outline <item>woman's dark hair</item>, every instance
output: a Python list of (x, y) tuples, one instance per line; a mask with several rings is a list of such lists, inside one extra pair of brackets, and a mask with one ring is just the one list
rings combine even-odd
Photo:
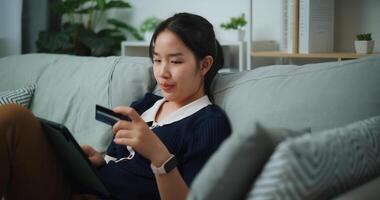
[(212, 24), (202, 17), (198, 15), (187, 13), (178, 13), (171, 17), (160, 23), (156, 29), (150, 42), (149, 53), (150, 58), (153, 60), (154, 49), (154, 45), (157, 37), (161, 32), (167, 29), (176, 34), (193, 53), (195, 57), (198, 64), (203, 58), (207, 56), (211, 56), (214, 60), (210, 70), (206, 73), (204, 83), (204, 90), (207, 95), (212, 99), (210, 91), (211, 82), (217, 73), (219, 69), (223, 67), (224, 63), (223, 51), (219, 43), (216, 39), (214, 30)]

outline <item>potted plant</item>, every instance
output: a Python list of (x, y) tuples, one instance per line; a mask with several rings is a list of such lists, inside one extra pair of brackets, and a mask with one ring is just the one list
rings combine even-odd
[(65, 0), (59, 2), (53, 9), (67, 17), (67, 22), (63, 23), (60, 31), (53, 32), (51, 31), (41, 31), (36, 44), (38, 52), (51, 53), (58, 53), (79, 55), (86, 56), (104, 56), (117, 55), (120, 50), (120, 46), (121, 42), (127, 39), (123, 30), (130, 32), (133, 36), (139, 40), (143, 39), (136, 28), (130, 25), (116, 19), (107, 19), (107, 24), (102, 28), (98, 28), (97, 25), (103, 18), (106, 11), (116, 8), (119, 9), (126, 9), (131, 8), (130, 4), (123, 0)]
[(245, 32), (244, 28), (247, 23), (244, 13), (238, 17), (231, 17), (229, 21), (221, 24), (220, 27), (225, 30), (223, 32), (222, 30), (221, 38), (222, 40), (233, 41), (243, 41)]
[(146, 41), (150, 41), (152, 37), (154, 31), (161, 21), (161, 20), (155, 17), (149, 17), (144, 20), (141, 25), (140, 28), (141, 33), (144, 34), (144, 40)]
[(374, 41), (372, 40), (371, 33), (364, 33), (362, 34), (358, 34), (356, 37), (357, 40), (355, 40), (355, 47), (356, 53), (366, 54), (368, 53), (372, 53), (373, 51), (374, 45)]

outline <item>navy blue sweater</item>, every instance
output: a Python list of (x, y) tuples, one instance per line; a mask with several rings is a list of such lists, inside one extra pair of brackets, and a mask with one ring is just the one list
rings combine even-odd
[[(188, 187), (202, 167), (219, 146), (229, 135), (231, 131), (228, 119), (222, 110), (217, 105), (208, 105), (195, 113), (187, 117), (173, 123), (153, 128), (152, 130), (161, 140), (165, 145), (169, 151), (177, 157), (178, 163), (177, 167)], [(114, 196), (120, 199), (160, 199), (159, 194), (154, 175), (151, 170), (149, 161), (137, 153), (131, 160), (124, 160), (120, 162), (111, 161), (106, 165), (100, 169), (101, 178)], [(152, 106), (158, 100), (163, 98), (149, 93), (147, 93), (142, 100), (135, 102), (131, 105), (140, 115)], [(129, 152), (124, 145), (118, 145), (112, 142), (107, 150), (107, 154), (115, 158), (121, 158), (129, 156)], [(151, 121), (146, 123), (151, 126)]]

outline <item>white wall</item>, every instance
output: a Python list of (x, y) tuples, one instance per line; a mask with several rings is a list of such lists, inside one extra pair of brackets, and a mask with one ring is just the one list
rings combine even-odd
[[(248, 17), (249, 7), (249, 1), (253, 1), (253, 28), (252, 32), (253, 36), (253, 40), (275, 40), (280, 45), (283, 31), (282, 4), (284, 0), (129, 0), (133, 7), (128, 11), (115, 10), (108, 14), (109, 16), (118, 18), (138, 27), (144, 19), (150, 16), (156, 16), (163, 19), (168, 17), (177, 12), (192, 12), (206, 17), (213, 25), (217, 34), (221, 31), (220, 23), (227, 21), (230, 17), (239, 15), (244, 12)], [(334, 41), (335, 51), (354, 51), (353, 46), (353, 41), (357, 33), (366, 32), (372, 32), (373, 39), (375, 40), (375, 51), (380, 52), (380, 0), (335, 0), (335, 39)], [(21, 16), (22, 0), (0, 0), (0, 57), (7, 55), (17, 54), (21, 53), (21, 24), (20, 26)]]
[(189, 12), (201, 15), (210, 21), (213, 25), (216, 33), (218, 34), (221, 29), (219, 26), (222, 22), (228, 21), (230, 17), (239, 16), (243, 13), (246, 13), (246, 18), (248, 17), (249, 7), (249, 0), (177, 0), (131, 0), (127, 1), (134, 7), (128, 12), (123, 11), (121, 12), (116, 10), (111, 12), (109, 15), (125, 21), (135, 26), (135, 27), (139, 27), (143, 20), (148, 17), (153, 16), (163, 19), (165, 19), (174, 14), (180, 12)]
[[(249, 1), (253, 1), (253, 19), (252, 17), (253, 27), (252, 34), (253, 40), (275, 40), (279, 49), (283, 45), (282, 41), (284, 21), (282, 8), (284, 0), (129, 0), (133, 8), (126, 12), (118, 10), (110, 11), (109, 16), (124, 20), (137, 28), (144, 19), (151, 16), (155, 16), (164, 19), (178, 12), (192, 12), (203, 16), (209, 20), (214, 26), (217, 36), (221, 30), (219, 24), (226, 21), (233, 16), (238, 16), (244, 12), (248, 17), (249, 7)], [(380, 0), (335, 0), (335, 25), (334, 50), (341, 52), (354, 52), (353, 41), (357, 33), (368, 32), (372, 32), (373, 39), (375, 40), (375, 51), (380, 52)]]
[(283, 12), (282, 8), (283, 0), (253, 0), (253, 10), (252, 8), (253, 15), (252, 20), (253, 24), (253, 28), (252, 32), (253, 36), (253, 40), (274, 40), (280, 43), (282, 39), (283, 31)]
[(22, 0), (0, 0), (0, 57), (2, 57), (10, 55), (21, 54), (21, 20)]
[(210, 21), (214, 26), (217, 36), (221, 30), (220, 24), (229, 20), (230, 17), (238, 16), (245, 12), (246, 18), (248, 18), (249, 8), (249, 1), (253, 1), (253, 30), (252, 32), (254, 40), (272, 40), (281, 41), (283, 32), (282, 4), (283, 0), (206, 0), (136, 0), (130, 0), (129, 3), (134, 7), (127, 12), (115, 10), (110, 12), (109, 16), (124, 20), (136, 27), (140, 25), (144, 19), (151, 16), (155, 16), (159, 18), (164, 19), (178, 12), (189, 12), (201, 15)]

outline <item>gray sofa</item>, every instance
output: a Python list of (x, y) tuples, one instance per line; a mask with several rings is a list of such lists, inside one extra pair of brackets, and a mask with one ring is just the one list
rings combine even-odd
[[(379, 146), (380, 130), (376, 116), (380, 116), (380, 56), (356, 60), (304, 65), (305, 66), (285, 65), (268, 66), (245, 72), (217, 76), (213, 86), (213, 92), (216, 104), (223, 108), (229, 117), (233, 130), (232, 136), (225, 141), (202, 170), (194, 182), (188, 199), (319, 199), (323, 198), (352, 199), (376, 199), (380, 194), (380, 150)], [(127, 57), (113, 57), (101, 58), (46, 54), (28, 54), (0, 58), (0, 91), (11, 90), (31, 84), (37, 85), (30, 108), (35, 115), (65, 124), (71, 131), (79, 142), (92, 145), (100, 151), (104, 151), (112, 136), (110, 127), (94, 120), (95, 103), (110, 107), (121, 105), (128, 105), (148, 92), (160, 93), (155, 83), (149, 58)], [(301, 187), (302, 181), (291, 176), (287, 177), (280, 175), (293, 172), (298, 173), (301, 169), (283, 169), (278, 175), (273, 175), (277, 166), (291, 161), (276, 161), (280, 156), (284, 159), (290, 157), (304, 161), (309, 159), (307, 153), (312, 148), (311, 158), (320, 158), (311, 162), (310, 170), (319, 163), (330, 163), (330, 168), (318, 168), (313, 175), (306, 177), (309, 181), (305, 187)], [(258, 147), (257, 141), (268, 141), (267, 132), (288, 135), (277, 142)], [(328, 146), (337, 147), (351, 143), (353, 148), (335, 148), (333, 155), (323, 156)], [(358, 125), (360, 130), (371, 129), (361, 136), (357, 129)], [(348, 156), (352, 153), (363, 152), (360, 156)], [(297, 145), (304, 145), (297, 154)], [(289, 131), (298, 132), (290, 137)], [(330, 176), (327, 180), (318, 176)], [(344, 169), (350, 172), (340, 174)], [(347, 174), (351, 178), (341, 178)], [(260, 160), (254, 160), (265, 154)], [(360, 169), (355, 168), (358, 164)]]

